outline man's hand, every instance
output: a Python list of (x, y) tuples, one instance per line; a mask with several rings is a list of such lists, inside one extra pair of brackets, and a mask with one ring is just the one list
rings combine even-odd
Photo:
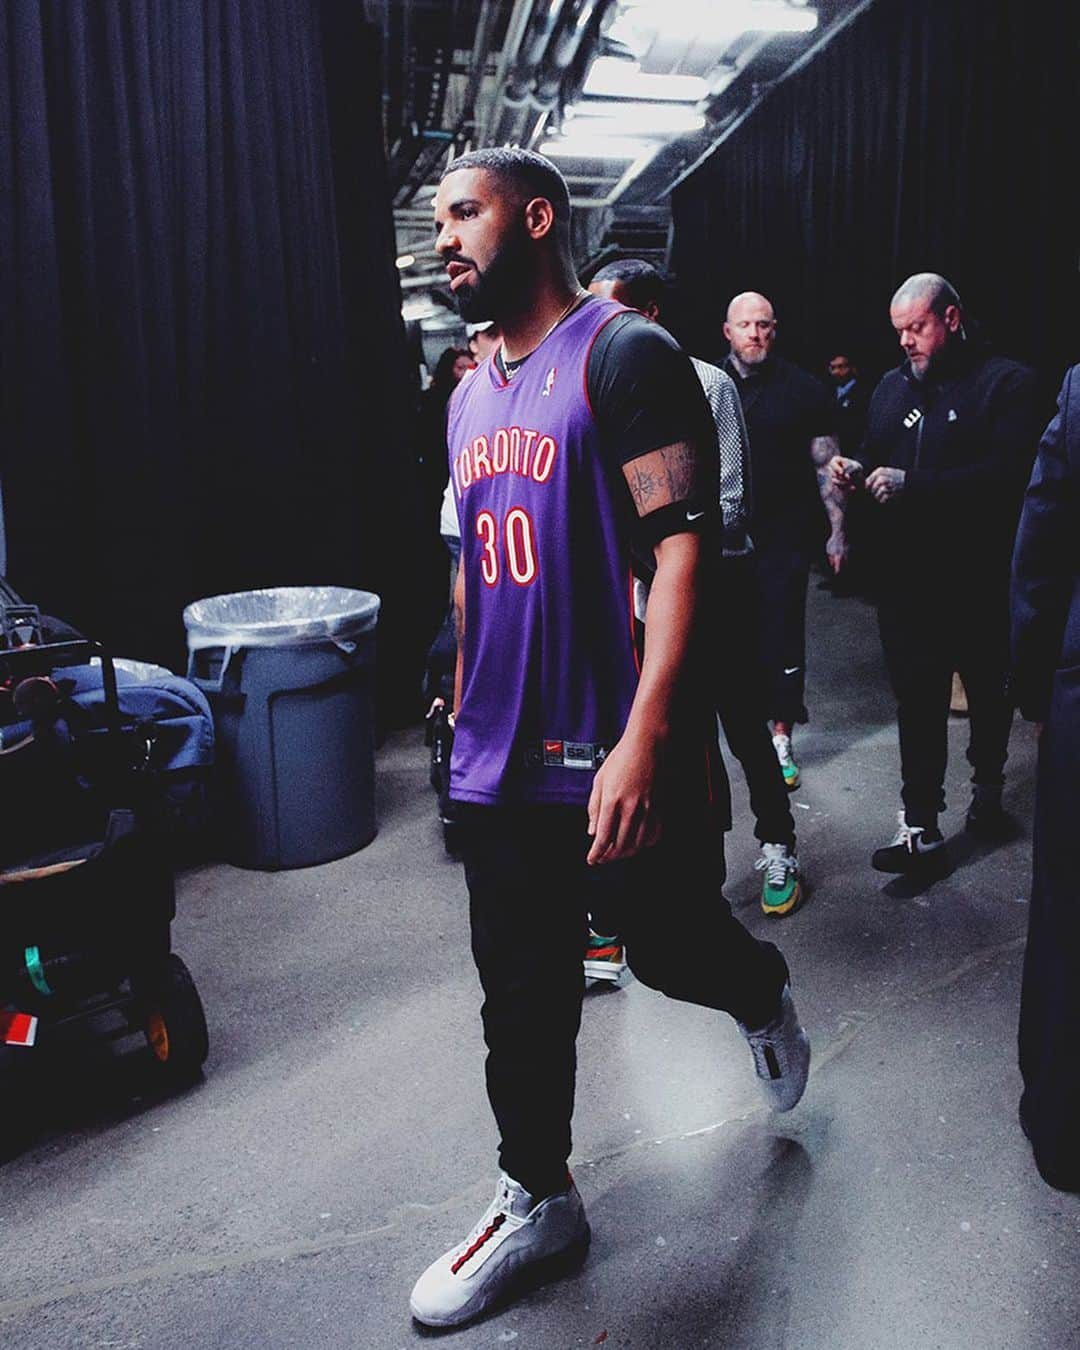
[(864, 473), (863, 466), (859, 461), (839, 455), (835, 455), (828, 461), (827, 468), (831, 484), (838, 490), (849, 493), (862, 485)]
[(880, 465), (870, 473), (866, 480), (866, 488), (878, 503), (884, 503), (902, 494), (904, 489), (906, 474), (905, 470)]
[(845, 532), (841, 529), (834, 529), (827, 540), (825, 548), (826, 557), (830, 565), (834, 575), (839, 575), (848, 560), (849, 552)]
[(624, 735), (612, 750), (596, 775), (588, 805), (588, 834), (594, 839), (586, 860), (589, 865), (603, 864), (622, 858), (628, 858), (659, 841), (661, 828), (655, 797), (659, 745)]

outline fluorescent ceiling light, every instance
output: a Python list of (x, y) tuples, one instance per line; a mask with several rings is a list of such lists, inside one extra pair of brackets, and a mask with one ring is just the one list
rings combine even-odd
[(663, 75), (642, 73), (638, 64), (611, 57), (599, 57), (593, 62), (582, 91), (587, 95), (603, 98), (622, 98), (694, 103), (705, 97), (709, 91), (707, 81), (701, 77), (688, 75)]
[(580, 131), (575, 127), (573, 131), (556, 140), (549, 141), (540, 146), (541, 153), (552, 158), (613, 159), (624, 160), (633, 160), (656, 149), (655, 142), (621, 135), (604, 135), (600, 132)]
[(593, 133), (624, 135), (677, 135), (701, 130), (705, 125), (705, 117), (690, 107), (679, 104), (636, 103), (628, 101), (608, 101), (597, 100), (583, 102), (566, 109), (567, 116), (573, 120), (570, 134)]
[(818, 18), (816, 10), (800, 6), (796, 8), (780, 0), (621, 0), (620, 12), (608, 35), (625, 43), (636, 55), (647, 51), (655, 34), (693, 38), (704, 43), (721, 39), (728, 40), (744, 32), (809, 32), (816, 28)]

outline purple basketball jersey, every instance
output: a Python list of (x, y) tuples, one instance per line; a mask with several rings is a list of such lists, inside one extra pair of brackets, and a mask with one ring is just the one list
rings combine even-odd
[(503, 379), (491, 358), (457, 388), (447, 417), (449, 462), (461, 529), (465, 598), (464, 679), (451, 765), (451, 798), (465, 803), (586, 803), (595, 771), (623, 732), (637, 684), (639, 667), (634, 637), (629, 537), (633, 506), (619, 464), (605, 462), (585, 383), (589, 352), (598, 333), (624, 307), (593, 297), (550, 333), (509, 382)]

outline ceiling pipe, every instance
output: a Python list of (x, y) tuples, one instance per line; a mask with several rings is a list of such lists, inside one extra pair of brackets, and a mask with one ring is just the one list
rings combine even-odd
[(582, 43), (598, 12), (607, 8), (611, 0), (567, 0), (559, 25), (550, 43), (533, 86), (531, 101), (536, 108), (547, 112), (555, 107), (566, 75), (578, 54)]
[(511, 107), (521, 107), (528, 101), (536, 72), (543, 62), (547, 48), (558, 28), (565, 10), (575, 0), (537, 0), (529, 27), (521, 46), (517, 60), (508, 73), (503, 90), (503, 103)]
[(463, 102), (462, 121), (470, 127), (475, 138), (477, 128), (476, 101), (489, 58), (495, 20), (499, 7), (499, 0), (483, 0), (478, 21), (473, 47), (472, 64)]

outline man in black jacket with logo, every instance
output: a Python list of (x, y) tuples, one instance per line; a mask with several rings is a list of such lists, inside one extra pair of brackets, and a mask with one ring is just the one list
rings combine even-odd
[(897, 699), (903, 790), (898, 832), (892, 843), (875, 851), (872, 865), (883, 872), (912, 872), (929, 866), (944, 842), (937, 820), (945, 805), (943, 786), (947, 755), (947, 729), (952, 671), (959, 671), (968, 694), (974, 793), (966, 821), (968, 830), (983, 837), (999, 837), (1008, 829), (1000, 798), (1013, 708), (1008, 689), (1008, 593), (1010, 557), (1020, 506), (1040, 428), (1034, 377), (1024, 366), (989, 353), (969, 337), (959, 296), (944, 276), (922, 272), (907, 279), (891, 299), (890, 318), (906, 357), (901, 366), (883, 376), (872, 397), (860, 460), (837, 456), (829, 466), (836, 483), (866, 490), (875, 504), (875, 531), (881, 554), (879, 624), (889, 676)]

